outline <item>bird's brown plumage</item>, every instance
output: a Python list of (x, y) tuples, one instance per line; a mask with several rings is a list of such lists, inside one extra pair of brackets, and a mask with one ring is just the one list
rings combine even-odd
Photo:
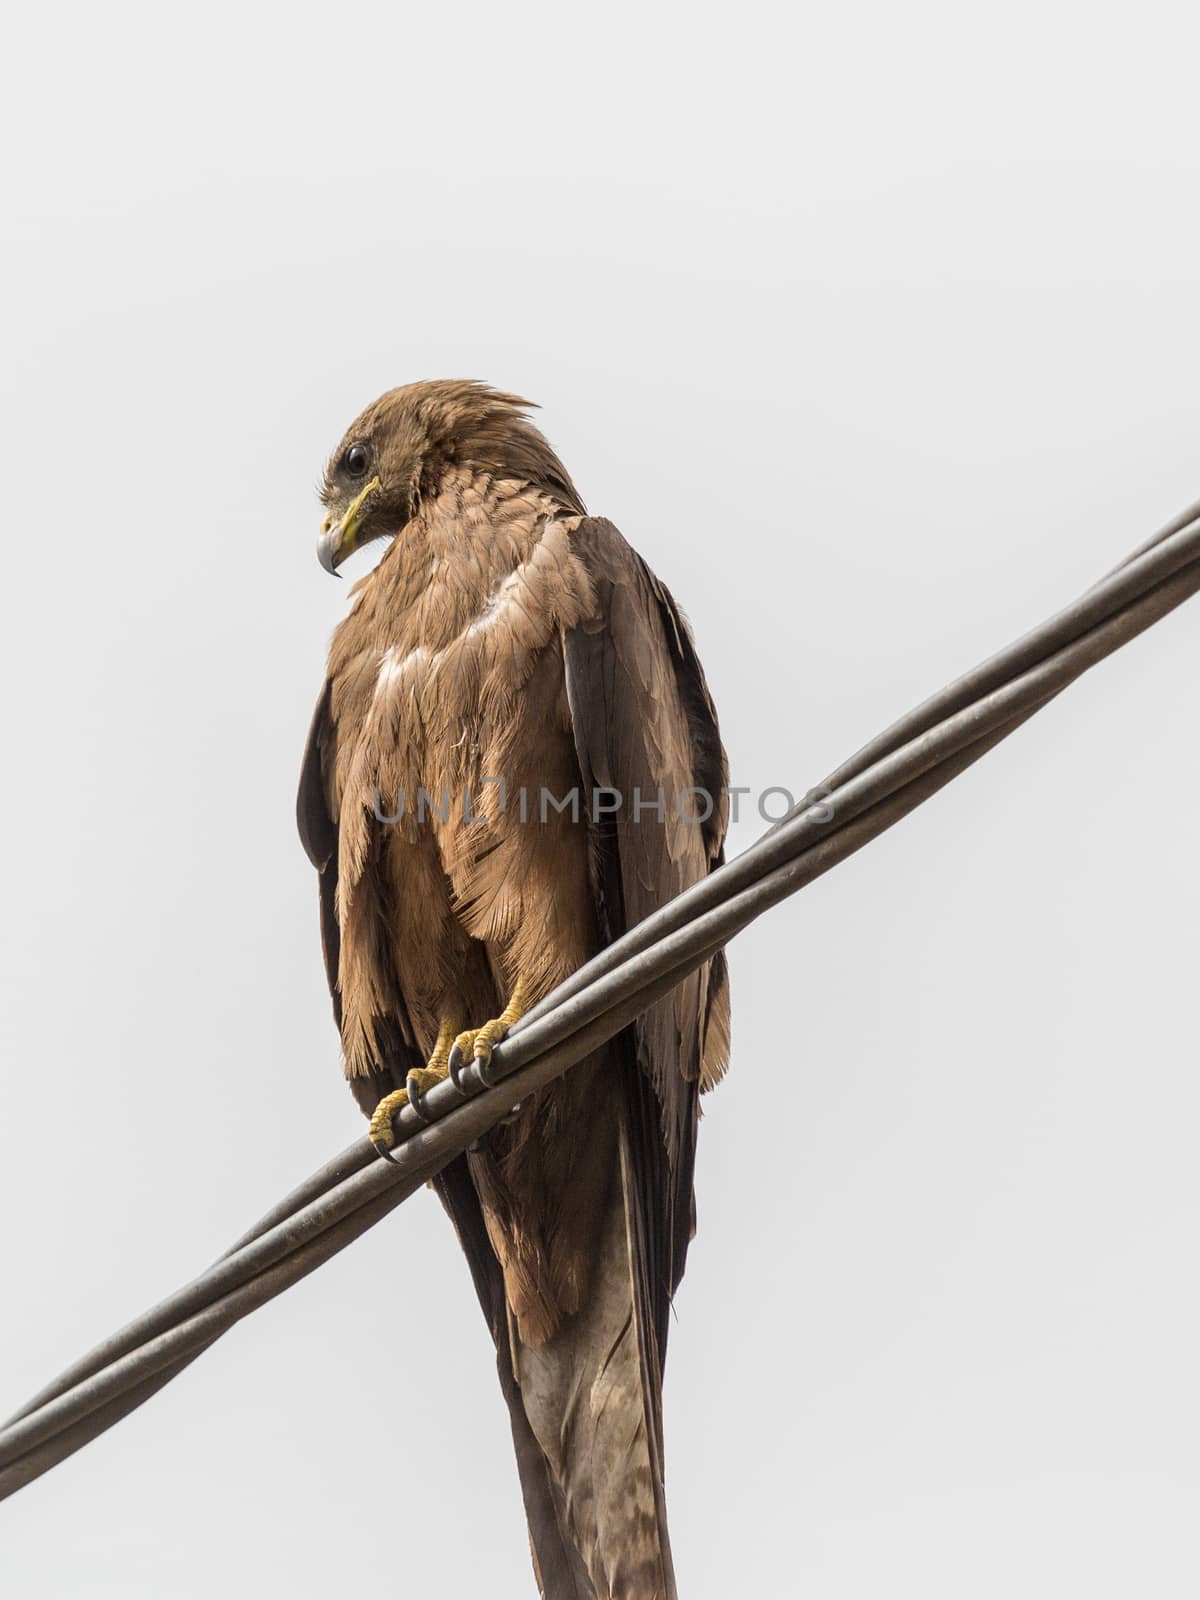
[[(725, 756), (691, 636), (670, 596), (609, 522), (587, 516), (568, 475), (514, 398), (468, 383), (426, 383), (390, 392), (360, 416), (331, 460), (324, 493), (334, 527), (353, 505), (357, 544), (394, 536), (336, 633), (301, 777), (300, 832), (320, 875), (322, 937), (350, 1086), (366, 1112), (427, 1057), (447, 1015), (476, 1023), (498, 1014), (519, 976), (534, 1000), (656, 906), (705, 875), (721, 857), (725, 827)], [(693, 1218), (692, 1181), (699, 1094), (723, 1073), (728, 1050), (728, 985), (719, 956), (440, 1175), (436, 1183), (461, 1239), (492, 1334), (512, 1425), (540, 1588), (555, 1600), (664, 1600), (675, 1593), (662, 1492), (661, 1374), (671, 1297), (681, 1277)], [(359, 515), (348, 465), (378, 480)], [(615, 817), (593, 795), (606, 787), (623, 796)], [(541, 801), (544, 790), (561, 802), (576, 788), (579, 814)]]

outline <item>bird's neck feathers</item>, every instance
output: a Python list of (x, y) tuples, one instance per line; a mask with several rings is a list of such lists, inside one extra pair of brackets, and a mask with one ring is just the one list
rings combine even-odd
[(494, 477), (514, 480), (552, 496), (566, 513), (584, 514), (584, 506), (565, 468), (546, 439), (525, 414), (530, 403), (514, 395), (496, 391), (476, 383), (435, 383), (423, 387), (417, 411), (423, 436), (422, 462), (417, 491), (422, 498), (439, 493), (447, 473), (471, 465)]

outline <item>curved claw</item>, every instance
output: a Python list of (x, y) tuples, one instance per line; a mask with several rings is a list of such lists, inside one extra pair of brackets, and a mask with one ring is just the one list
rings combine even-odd
[[(493, 1051), (490, 1045), (473, 1043), (471, 1063), (474, 1067), (479, 1081), (485, 1087), (490, 1088), (496, 1085), (490, 1074), (490, 1067), (493, 1055)], [(466, 1065), (460, 1044), (457, 1040), (450, 1050), (447, 1064), (448, 1074), (456, 1089), (464, 1096), (468, 1095), (469, 1091), (461, 1076)]]
[(409, 1100), (406, 1090), (399, 1090), (384, 1096), (377, 1105), (370, 1121), (368, 1136), (376, 1151), (387, 1160), (394, 1160), (390, 1153), (396, 1142), (393, 1118)]
[(494, 1088), (499, 1080), (492, 1073), (493, 1052), (528, 1008), (527, 986), (524, 979), (519, 979), (511, 998), (501, 1015), (486, 1023), (482, 1027), (466, 1030), (456, 1037), (449, 1051), (447, 1065), (448, 1075), (461, 1095), (469, 1092), (462, 1078), (465, 1066), (465, 1052), (471, 1052), (477, 1080), (486, 1088)]
[(451, 1047), (447, 1061), (448, 1073), (450, 1079), (459, 1093), (465, 1096), (468, 1092), (460, 1077), (465, 1064), (461, 1049), (456, 1041)]
[(421, 1087), (419, 1079), (415, 1074), (409, 1074), (406, 1079), (406, 1089), (408, 1097), (408, 1103), (414, 1113), (421, 1122), (427, 1125), (434, 1120), (424, 1103), (424, 1092)]
[(482, 1050), (477, 1043), (474, 1058), (475, 1069), (481, 1083), (488, 1089), (496, 1087), (499, 1080), (492, 1076), (492, 1066), (494, 1058), (494, 1048), (489, 1044)]
[(396, 1164), (390, 1148), (382, 1139), (373, 1137), (370, 1140), (376, 1152), (380, 1157), (393, 1164)]

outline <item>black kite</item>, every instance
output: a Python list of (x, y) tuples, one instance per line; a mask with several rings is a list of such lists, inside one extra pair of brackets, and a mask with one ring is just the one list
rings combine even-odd
[[(508, 1025), (605, 944), (712, 869), (724, 853), (726, 765), (715, 714), (688, 629), (669, 593), (608, 521), (589, 517), (562, 464), (523, 413), (524, 401), (469, 382), (419, 383), (387, 393), (354, 422), (326, 469), (321, 560), (330, 569), (370, 540), (392, 540), (336, 632), (299, 786), (300, 835), (318, 872), (326, 963), (351, 1087), (381, 1147), (391, 1144), (391, 1114), (445, 1073), (451, 1044), (485, 1059)], [(694, 1225), (693, 1170), (700, 1096), (726, 1069), (730, 1010), (725, 959), (718, 955), (599, 1052), (538, 1095), (434, 1181), (460, 1237), (497, 1350), (500, 1382), (508, 1404), (540, 1589), (553, 1600), (669, 1600), (675, 1592), (663, 1497), (661, 1382), (670, 1308)]]

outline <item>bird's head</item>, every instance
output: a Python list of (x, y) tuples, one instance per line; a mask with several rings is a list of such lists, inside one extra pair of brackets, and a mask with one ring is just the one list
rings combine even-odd
[(382, 396), (353, 422), (327, 464), (320, 498), (327, 509), (317, 549), (321, 565), (332, 574), (350, 554), (375, 540), (398, 533), (413, 516), (429, 440), (417, 405), (412, 403), (409, 390), (399, 389)]
[(349, 428), (326, 466), (321, 498), (327, 510), (318, 545), (320, 564), (332, 574), (352, 552), (374, 541), (399, 534), (415, 514), (422, 497), (435, 491), (442, 472), (449, 466), (469, 463), (494, 471), (509, 472), (550, 489), (569, 508), (583, 510), (569, 478), (544, 439), (523, 414), (530, 403), (471, 381), (420, 382), (387, 392), (364, 411)]

